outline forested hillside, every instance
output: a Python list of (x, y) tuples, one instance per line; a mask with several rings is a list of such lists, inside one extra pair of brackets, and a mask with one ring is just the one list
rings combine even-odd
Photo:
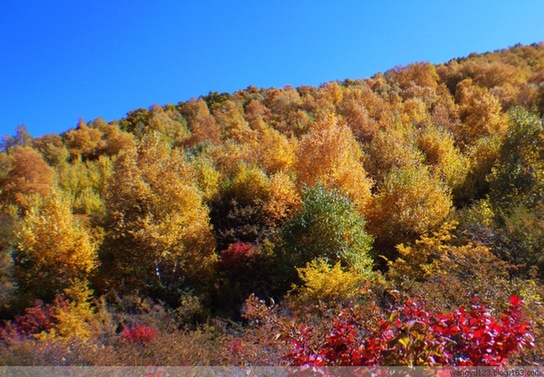
[[(0, 365), (197, 365), (329, 364), (390, 365), (475, 365), (544, 363), (544, 123), (544, 43), (458, 58), (443, 64), (415, 63), (363, 79), (329, 82), (318, 87), (248, 88), (231, 94), (212, 92), (198, 99), (130, 111), (125, 118), (108, 123), (101, 119), (85, 121), (63, 133), (34, 138), (22, 127), (3, 139), (0, 156), (0, 313), (4, 323), (0, 331)], [(421, 327), (406, 324), (415, 318)], [(458, 333), (447, 330), (457, 323)]]

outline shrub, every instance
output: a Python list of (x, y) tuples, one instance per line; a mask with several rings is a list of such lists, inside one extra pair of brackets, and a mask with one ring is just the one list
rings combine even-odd
[(305, 268), (297, 268), (299, 276), (303, 283), (300, 287), (295, 286), (292, 292), (295, 296), (296, 301), (306, 304), (315, 304), (319, 302), (331, 303), (342, 302), (352, 299), (359, 295), (359, 290), (363, 285), (367, 278), (353, 270), (346, 270), (341, 267), (340, 263), (336, 263), (333, 267), (325, 261), (320, 259), (308, 263)]
[(470, 312), (463, 307), (448, 314), (436, 314), (425, 311), (421, 302), (410, 300), (403, 305), (392, 311), (389, 317), (381, 320), (376, 328), (372, 328), (366, 324), (358, 321), (347, 309), (334, 319), (328, 331), (315, 347), (312, 337), (313, 329), (307, 326), (302, 327), (297, 335), (290, 339), (294, 350), (285, 356), (293, 366), (358, 366), (403, 365), (415, 366), (430, 365), (475, 366), (503, 366), (508, 364), (508, 359), (524, 347), (533, 347), (530, 325), (522, 320), (522, 300), (515, 296), (511, 296), (509, 310), (505, 311), (500, 319), (494, 318), (490, 310), (482, 306), (475, 299)]
[(134, 343), (145, 346), (156, 338), (157, 334), (157, 330), (151, 326), (142, 324), (138, 324), (138, 325), (127, 327), (122, 331), (123, 338), (129, 342)]
[(370, 278), (371, 272), (372, 260), (368, 253), (371, 248), (373, 239), (365, 231), (366, 220), (358, 213), (356, 206), (347, 198), (334, 191), (328, 191), (322, 184), (318, 184), (306, 190), (304, 194), (302, 210), (289, 221), (281, 230), (284, 246), (280, 251), (280, 262), (288, 272), (289, 278), (293, 278), (296, 273), (295, 267), (303, 267), (314, 259), (321, 258), (332, 264), (340, 263), (344, 267), (352, 268), (356, 271)]

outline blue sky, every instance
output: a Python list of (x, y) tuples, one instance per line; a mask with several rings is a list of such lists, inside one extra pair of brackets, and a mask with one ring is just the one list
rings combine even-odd
[(528, 44), (544, 40), (544, 1), (397, 1), (247, 0), (243, 1), (135, 0), (0, 0), (0, 134), (13, 134), (17, 125), (24, 124), (33, 136), (62, 132), (76, 126), (81, 116), (86, 122), (100, 116), (107, 121), (121, 118), (130, 110), (157, 104), (174, 103), (207, 94), (211, 91), (232, 92), (253, 85), (260, 88), (307, 85), (316, 85), (333, 80), (365, 78), (394, 67), (418, 61), (445, 62), (452, 58), (509, 47), (517, 43)]

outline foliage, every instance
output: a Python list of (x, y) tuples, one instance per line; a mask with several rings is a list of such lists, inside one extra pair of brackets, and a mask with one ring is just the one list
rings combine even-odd
[[(540, 43), (454, 59), (441, 65), (423, 62), (400, 66), (368, 78), (329, 82), (321, 85), (262, 89), (251, 86), (231, 94), (213, 92), (194, 100), (133, 110), (121, 119), (108, 122), (98, 118), (61, 133), (34, 138), (20, 125), (13, 136), (3, 136), (0, 148), (0, 317), (6, 321), (0, 345), (0, 365), (65, 365), (228, 364), (245, 365), (286, 364), (287, 344), (276, 341), (284, 337), (301, 340), (297, 322), (315, 330), (305, 349), (336, 358), (347, 343), (358, 347), (375, 338), (372, 354), (383, 363), (462, 363), (446, 355), (456, 347), (479, 348), (478, 342), (461, 342), (469, 326), (485, 335), (492, 326), (498, 335), (516, 331), (490, 321), (496, 313), (509, 312), (508, 297), (523, 297), (537, 347), (513, 352), (492, 347), (487, 362), (470, 355), (462, 362), (503, 363), (498, 355), (510, 352), (510, 361), (521, 366), (544, 360), (543, 256), (544, 238), (543, 172), (544, 44)], [(122, 335), (140, 327), (157, 330), (153, 341), (132, 342)], [(494, 311), (476, 305), (473, 324), (463, 322), (472, 312), (454, 309), (473, 305), (472, 296)], [(394, 342), (395, 349), (378, 351), (380, 330)], [(452, 343), (444, 326), (445, 322), (460, 325)], [(425, 309), (417, 303), (399, 305), (414, 296), (426, 302)], [(267, 307), (256, 295), (277, 302)], [(333, 334), (336, 316), (342, 338)], [(356, 328), (364, 338), (349, 338)], [(340, 305), (349, 306), (351, 311), (339, 314)], [(409, 314), (415, 322), (403, 322)]]
[[(142, 141), (138, 149), (132, 149), (127, 151), (117, 159), (106, 193), (107, 227), (101, 258), (106, 269), (104, 277), (110, 276), (124, 276), (121, 280), (113, 279), (107, 283), (123, 291), (140, 290), (170, 299), (179, 296), (180, 290), (188, 288), (204, 289), (212, 274), (216, 258), (214, 252), (214, 242), (208, 220), (208, 211), (202, 202), (202, 195), (195, 185), (191, 167), (178, 150), (173, 150), (154, 136), (150, 136)], [(115, 282), (125, 282), (120, 286)]]
[(534, 346), (529, 324), (523, 321), (522, 300), (513, 295), (510, 299), (510, 308), (496, 319), (489, 310), (475, 300), (470, 311), (462, 307), (446, 315), (426, 311), (419, 301), (409, 301), (392, 311), (388, 318), (382, 319), (375, 328), (361, 322), (347, 310), (343, 311), (330, 325), (328, 333), (323, 339), (319, 339), (316, 347), (312, 347), (312, 327), (301, 326), (298, 336), (290, 339), (294, 350), (285, 356), (293, 366), (364, 366), (397, 365), (419, 366), (426, 365), (479, 366), (502, 366), (508, 364), (508, 359), (523, 348)]
[(451, 190), (453, 198), (458, 198), (462, 197), (465, 184), (470, 167), (468, 158), (462, 154), (455, 144), (452, 133), (446, 131), (435, 127), (425, 127), (419, 131), (416, 142), (418, 147), (423, 153), (425, 157), (425, 164), (429, 166), (432, 173), (443, 179)]
[(5, 176), (0, 182), (2, 189), (0, 193), (0, 200), (4, 202), (12, 202), (23, 208), (27, 207), (29, 204), (28, 196), (34, 194), (46, 197), (51, 194), (54, 183), (54, 172), (52, 168), (48, 166), (39, 153), (29, 147), (16, 146), (10, 151), (11, 167)]
[(113, 165), (112, 161), (109, 157), (102, 155), (95, 160), (83, 162), (81, 159), (76, 159), (69, 163), (62, 163), (57, 166), (58, 178), (58, 184), (71, 199), (74, 212), (99, 217), (103, 216), (105, 212), (105, 205), (102, 198), (105, 193), (106, 184), (113, 172)]
[(185, 145), (194, 146), (204, 141), (208, 141), (215, 144), (220, 142), (221, 131), (214, 117), (210, 113), (209, 109), (205, 101), (203, 99), (187, 101), (180, 109), (182, 115), (187, 119), (191, 136), (187, 140), (182, 143)]
[(411, 241), (422, 235), (438, 228), (448, 217), (452, 209), (452, 204), (450, 192), (440, 179), (432, 176), (427, 167), (408, 167), (403, 169), (395, 169), (386, 176), (382, 186), (376, 195), (373, 207), (370, 212), (370, 223), (369, 230), (376, 239), (377, 246), (384, 252), (398, 244)]
[(328, 116), (316, 125), (301, 141), (297, 149), (296, 158), (297, 162), (295, 167), (300, 185), (311, 187), (318, 183), (322, 185), (329, 190), (335, 190), (347, 197), (358, 206), (363, 214), (370, 201), (370, 193), (371, 183), (362, 165), (363, 156), (359, 147), (353, 137), (350, 130), (346, 126), (339, 124), (337, 119), (333, 116)]
[(27, 307), (23, 315), (16, 316), (14, 320), (7, 322), (3, 329), (0, 329), (0, 338), (7, 342), (16, 342), (27, 338), (31, 338), (43, 341), (50, 339), (60, 339), (65, 340), (74, 337), (81, 339), (88, 339), (91, 333), (91, 328), (90, 324), (93, 319), (94, 311), (89, 302), (92, 293), (85, 282), (75, 282), (71, 288), (66, 289), (63, 295), (57, 295), (52, 303), (47, 304), (40, 300), (36, 300), (33, 306)]
[(327, 191), (323, 186), (318, 184), (304, 192), (302, 210), (291, 219), (282, 229), (283, 245), (278, 256), (280, 263), (289, 270), (298, 267), (303, 267), (314, 259), (321, 258), (332, 264), (340, 262), (343, 267), (351, 268), (368, 277), (370, 273), (372, 261), (368, 254), (372, 244), (372, 239), (366, 232), (364, 219), (357, 211), (355, 205), (345, 197), (333, 191)]
[(332, 304), (352, 300), (361, 294), (359, 291), (366, 281), (368, 277), (359, 273), (352, 269), (348, 270), (342, 268), (340, 262), (332, 266), (322, 259), (316, 259), (306, 264), (305, 267), (297, 269), (301, 282), (300, 286), (294, 286), (290, 294), (295, 300), (300, 302), (304, 305), (315, 305), (321, 302)]
[(145, 346), (150, 342), (154, 340), (157, 336), (157, 331), (153, 327), (141, 324), (125, 328), (122, 333), (123, 337), (129, 342), (135, 343), (140, 345)]
[(62, 163), (67, 161), (70, 156), (70, 154), (67, 148), (64, 144), (62, 139), (60, 135), (54, 134), (50, 134), (33, 140), (33, 146), (43, 157), (46, 162), (51, 166), (56, 166)]
[(261, 243), (271, 235), (272, 230), (266, 217), (264, 207), (271, 195), (271, 187), (269, 178), (259, 167), (240, 164), (235, 174), (225, 189), (215, 199), (211, 204), (210, 220), (216, 237), (218, 250), (224, 250), (231, 244), (238, 242), (253, 243)]
[(442, 225), (437, 231), (433, 232), (432, 236), (424, 235), (417, 239), (414, 246), (402, 244), (397, 245), (398, 257), (394, 262), (389, 261), (389, 276), (395, 279), (406, 279), (423, 280), (433, 275), (443, 273), (438, 266), (440, 260), (447, 258), (448, 248), (456, 248), (448, 242), (453, 238), (452, 232), (456, 226), (456, 222), (450, 222)]
[(515, 108), (510, 113), (511, 121), (494, 168), (488, 179), (490, 183), (490, 197), (497, 205), (504, 208), (511, 204), (524, 203), (529, 209), (539, 204), (544, 197), (544, 128), (543, 121), (536, 116), (520, 108)]
[(12, 255), (11, 240), (13, 229), (14, 217), (15, 219), (18, 210), (12, 206), (10, 215), (9, 207), (6, 211), (0, 204), (0, 312), (5, 314), (9, 312), (13, 299), (16, 288), (16, 281), (14, 275), (14, 263)]
[(487, 88), (474, 85), (472, 79), (465, 79), (457, 85), (456, 92), (456, 99), (460, 106), (459, 111), (461, 122), (457, 134), (462, 146), (472, 145), (478, 139), (484, 137), (488, 137), (495, 134), (504, 135), (506, 128), (506, 124), (504, 115), (501, 111), (501, 107), (500, 103), (496, 97), (489, 93)]
[(12, 242), (15, 249), (13, 253), (14, 263), (14, 272), (18, 286), (18, 293), (23, 300), (31, 302), (37, 299), (51, 300), (55, 295), (72, 286), (74, 281), (85, 281), (97, 266), (97, 255), (98, 241), (81, 222), (75, 219), (71, 210), (70, 201), (59, 192), (54, 192), (49, 198), (34, 197), (35, 201), (23, 217), (17, 220), (14, 225)]
[(391, 171), (399, 169), (411, 168), (419, 166), (424, 161), (424, 155), (416, 146), (413, 140), (415, 133), (413, 126), (397, 122), (387, 127), (378, 130), (371, 142), (365, 146), (369, 157), (364, 160), (364, 165), (373, 179), (376, 181), (378, 188), (382, 185), (385, 178)]
[(54, 316), (55, 322), (53, 335), (63, 338), (77, 337), (81, 339), (88, 339), (91, 334), (91, 324), (94, 318), (94, 310), (90, 301), (94, 292), (89, 287), (87, 282), (83, 281), (75, 281), (71, 287), (64, 290), (64, 294), (56, 298), (54, 302)]

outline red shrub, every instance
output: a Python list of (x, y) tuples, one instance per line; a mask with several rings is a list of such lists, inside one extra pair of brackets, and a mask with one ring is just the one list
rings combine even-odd
[(228, 248), (221, 252), (221, 265), (225, 270), (234, 271), (245, 270), (249, 269), (256, 259), (258, 254), (255, 250), (254, 246), (250, 243), (236, 242), (237, 243), (230, 244)]
[(359, 322), (346, 310), (334, 320), (326, 338), (320, 341), (316, 348), (311, 338), (314, 329), (302, 326), (296, 339), (291, 339), (294, 350), (286, 356), (291, 365), (300, 366), (367, 366), (390, 365), (443, 365), (466, 366), (495, 366), (506, 365), (510, 356), (520, 351), (522, 347), (533, 347), (533, 340), (529, 324), (522, 321), (522, 310), (523, 302), (517, 297), (513, 296), (510, 300), (510, 309), (502, 314), (501, 320), (496, 320), (488, 309), (484, 308), (475, 300), (471, 311), (467, 312), (463, 307), (447, 315), (430, 313), (424, 310), (423, 305), (417, 301), (410, 301), (393, 311), (389, 317), (379, 322), (377, 328), (371, 328)]
[(155, 339), (157, 335), (157, 330), (153, 327), (146, 325), (140, 324), (135, 326), (127, 327), (122, 332), (124, 339), (132, 343), (136, 343), (144, 346)]
[(55, 309), (53, 305), (46, 305), (41, 301), (37, 300), (33, 306), (25, 309), (25, 314), (18, 316), (12, 321), (8, 322), (2, 329), (0, 333), (0, 338), (9, 339), (22, 338), (30, 335), (37, 334), (43, 331), (47, 331), (51, 330), (54, 324), (54, 319)]

